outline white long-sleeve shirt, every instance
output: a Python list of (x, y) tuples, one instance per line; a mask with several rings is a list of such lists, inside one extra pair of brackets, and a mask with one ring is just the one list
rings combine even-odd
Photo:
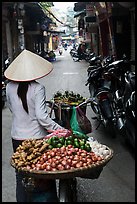
[(33, 138), (34, 139), (38, 139), (42, 138), (47, 135), (47, 131), (54, 130), (62, 128), (62, 127), (53, 121), (49, 116), (47, 112), (46, 106), (46, 102), (45, 87), (34, 80), (29, 86), (28, 89), (27, 96), (27, 100), (29, 113), (27, 113), (24, 109), (22, 105), (21, 99), (19, 98), (17, 94), (18, 82), (9, 82), (6, 87), (7, 102), (8, 106), (12, 113), (12, 122), (11, 135), (13, 139), (20, 140), (29, 139)]

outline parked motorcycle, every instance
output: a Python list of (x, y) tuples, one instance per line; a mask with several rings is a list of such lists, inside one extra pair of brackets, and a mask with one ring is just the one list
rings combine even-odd
[(42, 51), (37, 54), (50, 62), (56, 61), (56, 55), (54, 51), (53, 50), (49, 51)]
[(10, 63), (10, 57), (7, 57), (4, 62), (4, 72), (6, 70)]
[(112, 62), (114, 60), (113, 56), (111, 56), (104, 59), (98, 63), (96, 63), (92, 66), (89, 66), (88, 70), (88, 79), (86, 85), (89, 85), (89, 90), (92, 101), (91, 106), (93, 111), (96, 115), (98, 117), (96, 117), (100, 122), (100, 124), (103, 123), (105, 127), (109, 127), (110, 130), (111, 128), (111, 132), (114, 136), (115, 130), (122, 131), (125, 126), (125, 110), (123, 107), (122, 95), (117, 94), (119, 93), (119, 92), (123, 94), (123, 90), (125, 90), (125, 83), (122, 81), (124, 80), (122, 75), (124, 70), (123, 69), (123, 62), (125, 70), (127, 70), (127, 66), (125, 59), (119, 60)]
[(124, 136), (126, 141), (128, 141), (133, 148), (134, 150), (135, 146), (135, 72), (129, 70), (125, 70), (127, 71), (123, 74), (124, 84), (124, 86), (122, 90), (120, 88), (120, 94), (119, 94), (121, 101), (119, 108), (121, 109), (121, 112), (124, 111), (124, 122), (125, 122), (124, 126), (125, 130), (124, 133), (127, 133), (122, 136)]
[(3, 80), (2, 82), (2, 108), (6, 107), (5, 106), (6, 100), (6, 86)]
[(72, 48), (70, 51), (70, 54), (73, 58), (73, 54), (76, 53), (77, 53), (77, 52), (76, 48)]
[(115, 107), (113, 102), (113, 98), (110, 90), (111, 88), (111, 81), (107, 80), (104, 76), (104, 68), (101, 66), (96, 69), (92, 70), (91, 71), (88, 78), (87, 83), (85, 84), (86, 86), (89, 85), (89, 90), (91, 99), (92, 99), (91, 103), (91, 107), (93, 111), (96, 115), (96, 117), (92, 119), (97, 119), (99, 122), (98, 128), (100, 124), (102, 124), (110, 131), (112, 136), (114, 137), (115, 135), (115, 124), (114, 126), (115, 120)]
[(125, 124), (126, 130), (125, 128), (126, 134), (126, 140), (129, 141), (130, 145), (134, 148), (132, 149), (135, 149), (135, 126), (136, 128), (135, 121), (136, 123), (135, 118), (135, 92), (136, 91), (132, 92), (130, 97), (127, 102), (125, 108)]
[(80, 57), (77, 50), (71, 50), (70, 53), (74, 61), (85, 60), (87, 62), (88, 62), (92, 59), (90, 58), (94, 58), (92, 57), (96, 54), (94, 53), (90, 53), (85, 51), (85, 53), (84, 51)]
[(97, 56), (95, 56), (94, 52), (92, 56), (91, 54), (91, 57), (88, 62), (89, 62), (90, 66), (99, 65), (101, 65), (102, 60), (102, 56), (101, 55)]
[(102, 67), (106, 66), (114, 61), (114, 56), (113, 55), (105, 57), (106, 58), (102, 58), (102, 56), (101, 55), (97, 56), (95, 56), (95, 53), (91, 53), (88, 60), (89, 64), (89, 66), (87, 70), (89, 76), (90, 71), (99, 67), (100, 66), (104, 66)]
[(6, 84), (8, 83), (8, 79), (4, 76), (4, 72), (10, 64), (10, 56), (9, 58), (7, 54), (7, 57), (5, 58), (2, 74), (2, 110), (5, 106), (6, 102)]
[(119, 115), (119, 119), (120, 119), (119, 123), (121, 132), (125, 140), (127, 140), (134, 149), (135, 147), (135, 72), (134, 72), (130, 70), (130, 66), (131, 64), (135, 64), (135, 62), (130, 60), (124, 59), (120, 60), (118, 60), (110, 64), (109, 63), (109, 68), (108, 73), (112, 76), (113, 76), (114, 81), (112, 91), (113, 89), (113, 100), (115, 101), (115, 105), (117, 112)]

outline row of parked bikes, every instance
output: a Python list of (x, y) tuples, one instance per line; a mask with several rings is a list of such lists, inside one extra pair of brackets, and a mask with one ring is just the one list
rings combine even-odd
[[(95, 117), (92, 119), (97, 119), (99, 122), (98, 128), (102, 123), (107, 131), (108, 130), (111, 136), (115, 137), (117, 130), (124, 138), (124, 140), (128, 142), (133, 149), (135, 149), (135, 72), (130, 68), (135, 65), (135, 61), (126, 59), (128, 58), (124, 54), (122, 58), (123, 59), (115, 60), (114, 56), (108, 56), (104, 58), (101, 56), (97, 56), (93, 53), (87, 54), (85, 52), (83, 59), (87, 61), (89, 64), (87, 71), (87, 77), (88, 75), (87, 81), (85, 85), (88, 86), (90, 95), (89, 102), (94, 113), (95, 113)], [(71, 50), (70, 53), (74, 61), (78, 58), (76, 50)]]
[[(8, 81), (5, 77), (3, 73), (2, 72), (2, 110), (5, 106), (6, 102), (6, 85), (8, 82)], [(4, 68), (3, 72), (5, 71), (10, 64), (10, 57), (7, 56), (4, 61), (3, 70)]]

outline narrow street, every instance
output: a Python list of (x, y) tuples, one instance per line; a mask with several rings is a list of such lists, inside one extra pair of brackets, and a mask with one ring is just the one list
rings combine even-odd
[[(115, 138), (110, 137), (104, 130), (104, 128), (100, 125), (99, 129), (95, 130), (98, 124), (95, 120), (91, 119), (94, 115), (89, 105), (87, 108), (87, 117), (91, 120), (92, 124), (93, 131), (91, 134), (91, 136), (98, 140), (100, 143), (104, 144), (113, 149), (114, 155), (112, 159), (103, 169), (98, 179), (91, 179), (77, 178), (77, 190), (78, 202), (135, 202), (135, 159), (130, 148), (125, 145), (123, 141), (119, 135)], [(64, 92), (65, 90), (72, 91), (80, 94), (85, 97), (89, 97), (88, 87), (85, 84), (87, 77), (87, 69), (88, 65), (85, 61), (75, 62), (72, 59), (69, 53), (69, 48), (67, 51), (63, 50), (63, 54), (60, 56), (58, 52), (56, 54), (57, 58), (55, 62), (53, 62), (54, 68), (52, 72), (47, 76), (37, 81), (41, 82), (46, 88), (47, 100), (50, 100), (57, 91), (61, 91)], [(10, 134), (11, 124), (11, 120), (12, 120), (10, 112), (6, 106), (2, 111), (2, 202), (16, 202), (15, 197), (15, 170), (10, 165), (10, 158), (12, 154), (12, 147)]]

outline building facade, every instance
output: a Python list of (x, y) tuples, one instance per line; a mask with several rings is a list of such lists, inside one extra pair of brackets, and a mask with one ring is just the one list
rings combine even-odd
[(52, 20), (44, 10), (38, 2), (2, 2), (2, 74), (4, 73), (5, 65), (5, 61), (8, 57), (10, 58), (10, 62), (12, 62), (15, 57), (24, 49), (30, 50), (31, 51), (35, 53), (39, 53), (43, 51), (52, 50), (54, 46), (53, 38), (57, 33), (57, 35), (60, 33), (55, 31), (52, 27), (53, 22)]
[(120, 59), (124, 54), (129, 58), (135, 59), (135, 2), (77, 2), (75, 4), (74, 11), (78, 13), (74, 16), (78, 19), (78, 28), (80, 36), (82, 40), (89, 43), (91, 47), (91, 51), (96, 53), (97, 55), (101, 54), (104, 58), (109, 55), (115, 55), (116, 59)]

